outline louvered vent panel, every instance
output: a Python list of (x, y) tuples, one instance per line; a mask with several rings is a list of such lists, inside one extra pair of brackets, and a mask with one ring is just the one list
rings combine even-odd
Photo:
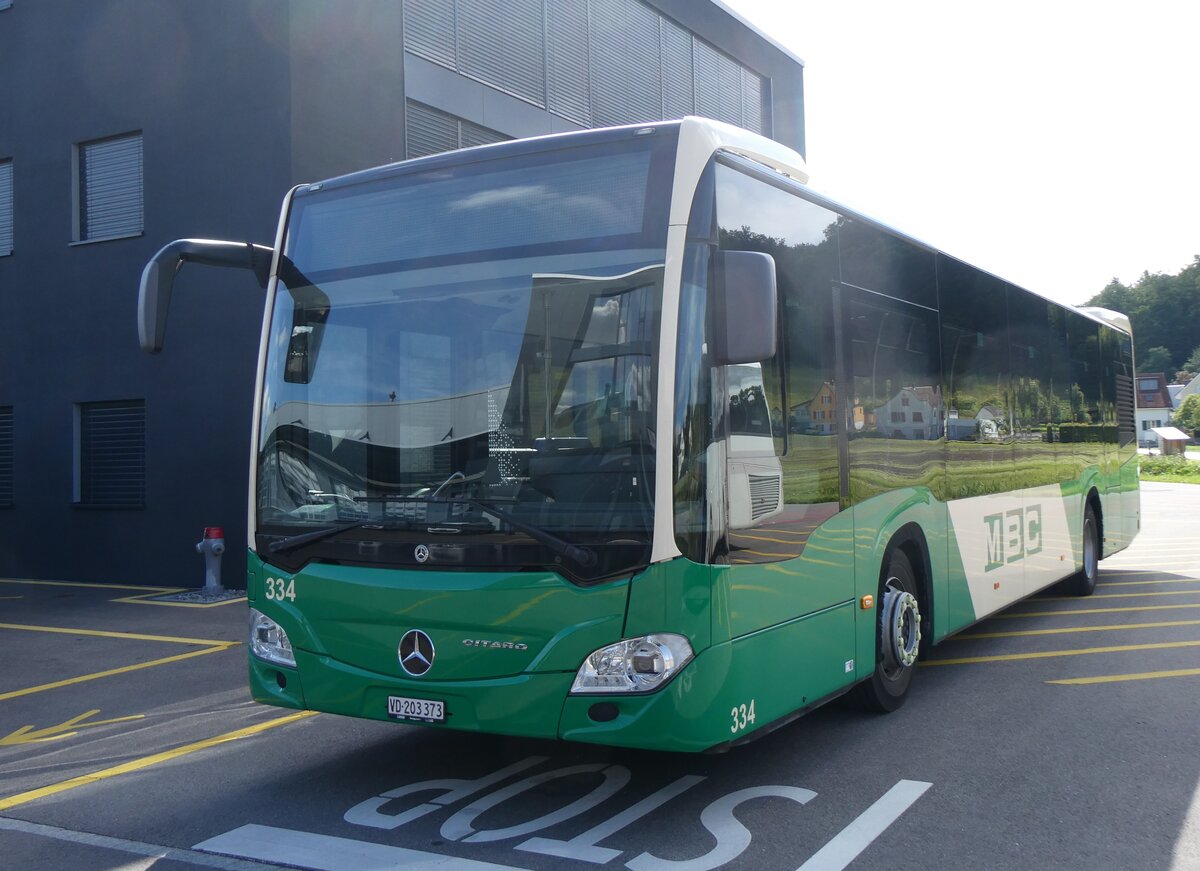
[(409, 159), (459, 148), (458, 120), (452, 116), (413, 101), (407, 101), (406, 106), (406, 152)]
[(405, 49), (449, 68), (455, 68), (455, 20), (453, 0), (404, 0), (404, 45)]
[(688, 31), (665, 19), (660, 19), (660, 45), (663, 117), (668, 119), (679, 118), (695, 112), (692, 54), (692, 36)]
[(766, 135), (767, 131), (763, 122), (763, 82), (761, 77), (746, 68), (740, 69), (741, 81), (742, 126), (750, 131)]
[(457, 11), (458, 40), (457, 47), (458, 70), (462, 73), (541, 106), (545, 106), (542, 0), (458, 0)]
[(461, 133), (460, 140), (462, 147), (469, 147), (477, 145), (488, 144), (507, 140), (511, 138), (494, 130), (463, 120), (460, 129)]
[(1137, 433), (1136, 424), (1135, 394), (1133, 380), (1130, 376), (1117, 374), (1116, 379), (1116, 404), (1119, 442), (1119, 446), (1124, 446), (1136, 440)]
[(588, 32), (588, 0), (556, 0), (546, 6), (546, 45), (547, 109), (577, 123), (587, 126), (591, 123)]
[(764, 476), (748, 475), (751, 501), (751, 517), (756, 520), (771, 513), (779, 507), (781, 495), (781, 478), (777, 476)]
[(595, 0), (591, 5), (590, 72), (592, 92), (592, 124), (598, 127), (635, 123), (659, 119), (662, 113), (659, 50), (659, 15), (636, 0)]

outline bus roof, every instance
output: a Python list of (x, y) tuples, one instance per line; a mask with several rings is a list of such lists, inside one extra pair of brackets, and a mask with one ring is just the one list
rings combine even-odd
[(614, 127), (578, 130), (474, 146), (383, 165), (299, 186), (300, 191), (338, 188), (402, 174), (483, 159), (491, 159), (539, 152), (568, 145), (596, 143), (626, 138), (633, 132), (678, 128), (683, 148), (692, 145), (734, 152), (764, 164), (803, 183), (807, 182), (808, 174), (803, 157), (793, 150), (773, 140), (720, 121), (693, 116), (680, 119)]

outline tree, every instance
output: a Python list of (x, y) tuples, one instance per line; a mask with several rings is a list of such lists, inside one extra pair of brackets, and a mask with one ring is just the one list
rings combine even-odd
[(1196, 436), (1200, 428), (1200, 393), (1187, 396), (1172, 418), (1173, 425), (1182, 430)]
[(1154, 372), (1165, 372), (1171, 369), (1171, 354), (1167, 347), (1151, 347), (1138, 358), (1136, 367), (1139, 374)]
[[(1197, 346), (1184, 364), (1179, 374), (1178, 381), (1186, 383), (1200, 373), (1200, 346)], [(1186, 373), (1187, 377), (1181, 377)]]
[[(1143, 273), (1131, 287), (1114, 278), (1098, 295), (1087, 303), (1125, 313), (1132, 322), (1136, 356), (1142, 364), (1138, 368), (1143, 371), (1162, 371), (1170, 375), (1181, 369), (1194, 372), (1200, 371), (1200, 365), (1192, 368), (1197, 347), (1200, 343), (1200, 255), (1176, 275)], [(1167, 359), (1151, 365), (1146, 356), (1155, 348), (1167, 349)]]

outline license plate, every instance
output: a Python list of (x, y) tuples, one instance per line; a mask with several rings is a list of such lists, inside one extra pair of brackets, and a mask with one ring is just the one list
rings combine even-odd
[(445, 706), (443, 701), (437, 701), (404, 697), (388, 696), (388, 716), (395, 718), (440, 723), (445, 721)]

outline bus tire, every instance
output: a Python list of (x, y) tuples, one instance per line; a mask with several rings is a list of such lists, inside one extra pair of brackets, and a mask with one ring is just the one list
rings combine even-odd
[(873, 675), (855, 688), (856, 700), (864, 710), (885, 714), (897, 709), (905, 702), (917, 665), (917, 659), (921, 644), (920, 592), (916, 575), (907, 554), (898, 547), (891, 551), (881, 576), (877, 603), (876, 660)]
[(1070, 595), (1087, 596), (1093, 594), (1097, 582), (1100, 547), (1100, 527), (1093, 503), (1088, 501), (1085, 508), (1082, 532), (1082, 567), (1077, 573), (1068, 579), (1066, 587)]

